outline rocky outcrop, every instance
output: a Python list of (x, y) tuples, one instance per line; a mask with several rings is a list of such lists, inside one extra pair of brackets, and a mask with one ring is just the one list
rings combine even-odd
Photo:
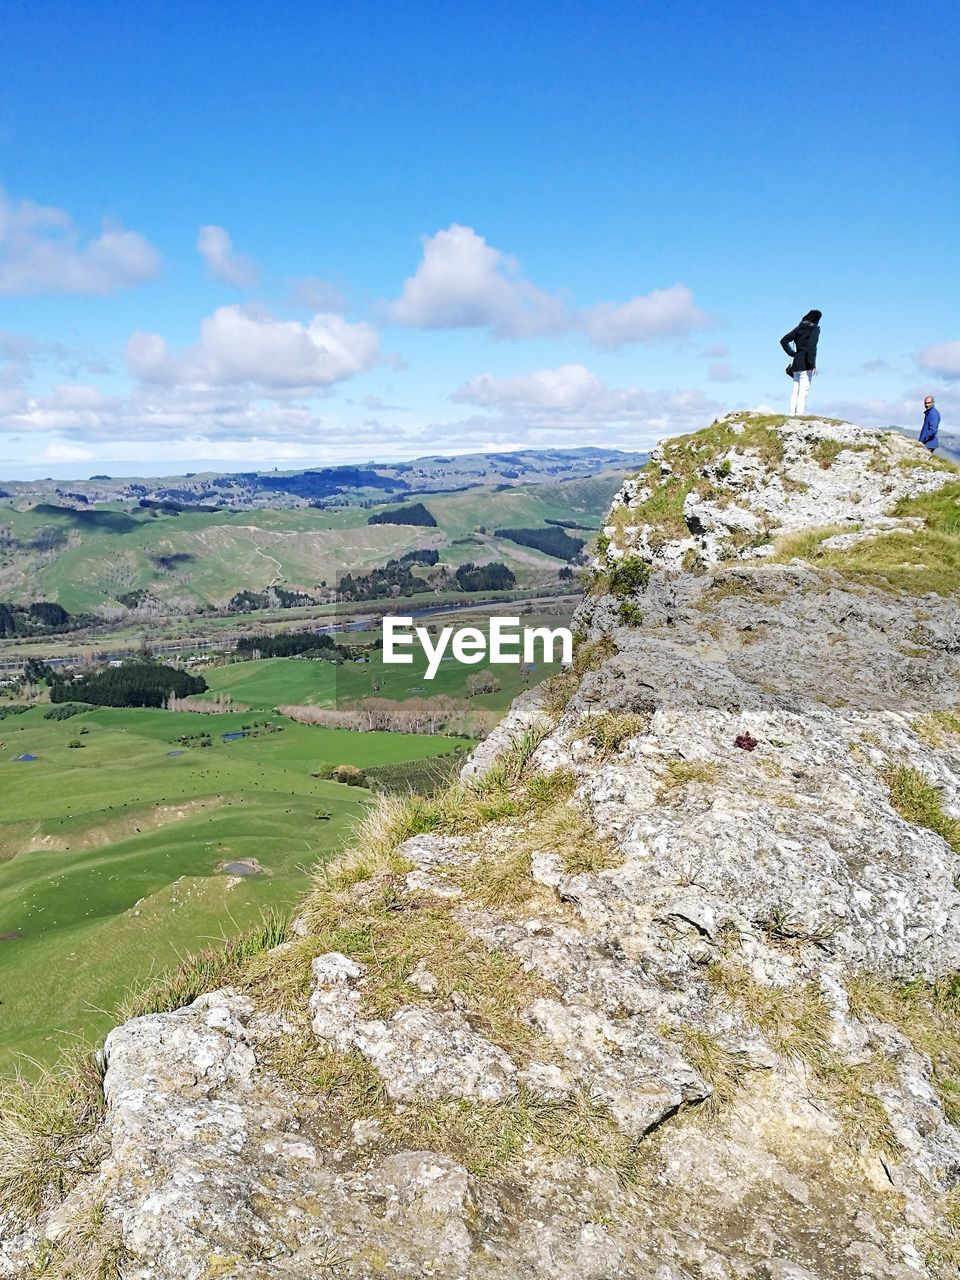
[[(897, 501), (951, 481), (899, 439), (837, 424), (750, 423), (738, 451), (736, 422), (719, 425), (720, 452), (667, 446), (655, 464), (685, 471), (670, 539), (649, 520), (651, 477), (624, 488), (599, 569), (642, 555), (654, 571), (629, 612), (600, 576), (577, 614), (580, 641), (573, 673), (521, 701), (443, 801), (388, 808), (339, 875), (321, 881), (294, 935), (234, 988), (120, 1026), (108, 1037), (98, 1160), (27, 1220), (7, 1220), (0, 1276), (69, 1275), (93, 1237), (129, 1280), (423, 1276), (478, 1280), (913, 1280), (957, 1274), (956, 1208), (960, 1171), (957, 1090), (960, 1018), (953, 978), (960, 968), (960, 718), (960, 610), (950, 595), (909, 596), (775, 555), (744, 557), (743, 533), (854, 523), (882, 535)], [(670, 571), (694, 548), (698, 572)], [(737, 501), (699, 490), (731, 483)]]
[[(748, 414), (731, 414), (696, 435), (656, 446), (642, 475), (626, 481), (611, 507), (611, 522), (602, 530), (607, 543), (597, 567), (634, 553), (655, 566), (674, 569), (772, 554), (777, 536), (815, 527), (847, 526), (863, 539), (911, 525), (889, 514), (899, 501), (940, 487), (949, 474), (948, 466), (896, 431), (881, 432), (831, 420), (766, 418)], [(664, 506), (678, 509), (664, 536)]]

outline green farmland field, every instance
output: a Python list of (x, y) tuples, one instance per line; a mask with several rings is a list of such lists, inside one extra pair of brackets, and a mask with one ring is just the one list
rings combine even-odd
[[(369, 802), (369, 792), (311, 777), (322, 763), (372, 766), (434, 757), (460, 745), (456, 739), (387, 733), (357, 733), (304, 726), (274, 716), (278, 731), (226, 742), (222, 736), (264, 717), (234, 713), (213, 716), (142, 709), (99, 709), (61, 721), (46, 721), (40, 707), (0, 722), (0, 1067), (9, 1067), (22, 1055), (49, 1061), (66, 1036), (101, 1033), (112, 1024), (111, 1013), (129, 987), (175, 964), (179, 957), (254, 922), (267, 907), (291, 907), (305, 888), (308, 869), (339, 849)], [(265, 873), (240, 878), (224, 873), (222, 863), (255, 858)], [(214, 739), (209, 747), (179, 745), (177, 737), (207, 733)], [(330, 820), (317, 820), (316, 809), (329, 811)]]
[[(378, 646), (369, 652), (367, 662), (348, 661), (339, 665), (302, 658), (278, 658), (253, 660), (202, 669), (210, 691), (197, 697), (201, 700), (220, 693), (229, 693), (235, 701), (256, 710), (268, 710), (279, 706), (310, 705), (333, 707), (355, 702), (372, 695), (395, 700), (444, 694), (459, 699), (467, 699), (467, 681), (472, 673), (488, 669), (485, 663), (470, 667), (445, 657), (433, 680), (425, 680), (426, 660), (418, 643), (408, 650), (416, 660), (410, 665), (383, 664), (379, 633), (369, 632), (359, 637)], [(537, 663), (525, 676), (517, 665), (499, 665), (489, 668), (501, 683), (500, 691), (470, 698), (470, 705), (502, 713), (519, 693), (559, 669), (557, 664)], [(520, 619), (523, 626), (556, 627), (569, 624), (568, 616), (526, 615)], [(469, 619), (469, 623), (487, 632), (488, 619)], [(402, 613), (404, 602), (396, 602), (396, 613)], [(451, 620), (441, 617), (436, 625), (446, 625)], [(464, 625), (464, 618), (457, 618), (456, 625)]]

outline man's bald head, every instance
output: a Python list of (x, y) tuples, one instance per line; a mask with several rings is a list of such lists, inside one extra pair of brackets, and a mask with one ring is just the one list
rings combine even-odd
[(935, 402), (933, 395), (927, 395), (924, 400), (924, 407), (929, 408), (933, 406)]

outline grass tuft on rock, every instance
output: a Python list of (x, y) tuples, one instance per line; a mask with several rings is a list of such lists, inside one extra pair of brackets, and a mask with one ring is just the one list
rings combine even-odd
[(850, 981), (848, 991), (852, 1013), (865, 1023), (876, 1022), (893, 1026), (907, 1038), (918, 1052), (928, 1057), (932, 1065), (934, 1079), (947, 1117), (951, 1124), (960, 1127), (960, 974), (930, 982), (915, 980), (906, 982), (888, 981), (866, 975), (856, 975)]
[(18, 1075), (0, 1084), (0, 1210), (21, 1221), (28, 1220), (63, 1198), (83, 1175), (91, 1170), (102, 1153), (93, 1135), (104, 1113), (102, 1062), (88, 1046), (76, 1046), (56, 1066), (43, 1068), (34, 1080)]
[(334, 1131), (341, 1132), (357, 1120), (375, 1120), (381, 1141), (395, 1149), (430, 1150), (450, 1155), (479, 1179), (517, 1167), (532, 1156), (576, 1159), (588, 1166), (613, 1172), (623, 1186), (636, 1182), (638, 1168), (637, 1148), (618, 1126), (606, 1107), (581, 1089), (560, 1100), (549, 1099), (522, 1085), (513, 1098), (495, 1104), (456, 1099), (435, 1101), (421, 1097), (398, 1108), (388, 1099), (377, 1072), (357, 1053), (344, 1053), (311, 1046), (304, 1052), (302, 1037), (289, 1037), (275, 1049), (274, 1064), (282, 1075), (291, 1074), (299, 1087), (320, 1097)]
[(595, 750), (600, 761), (604, 762), (619, 754), (630, 740), (642, 734), (647, 729), (647, 720), (642, 714), (610, 711), (591, 718), (585, 722), (587, 740)]
[(616, 642), (606, 634), (593, 641), (583, 641), (575, 646), (573, 662), (570, 668), (553, 676), (543, 684), (545, 710), (555, 723), (561, 718), (571, 698), (588, 672), (599, 669), (606, 661), (618, 652)]
[(282, 943), (288, 936), (288, 917), (272, 910), (265, 913), (260, 923), (218, 945), (189, 956), (174, 970), (143, 986), (132, 990), (118, 1011), (118, 1019), (122, 1022), (149, 1014), (169, 1012), (189, 1005), (203, 993), (239, 983), (250, 961)]
[(877, 1087), (893, 1078), (893, 1065), (885, 1052), (872, 1055), (868, 1061), (854, 1065), (845, 1062), (831, 1044), (831, 1013), (818, 984), (804, 981), (785, 988), (759, 983), (736, 957), (728, 956), (709, 965), (706, 978), (718, 999), (759, 1031), (769, 1046), (781, 1057), (803, 1065), (817, 1089), (841, 1123), (846, 1140), (854, 1149), (865, 1142), (877, 1150), (896, 1154), (900, 1148)]
[(890, 800), (893, 807), (906, 821), (927, 828), (943, 838), (956, 853), (960, 853), (960, 820), (949, 816), (945, 811), (940, 791), (918, 771), (904, 764), (890, 766), (881, 774), (890, 791)]
[(685, 1025), (676, 1029), (664, 1028), (664, 1034), (677, 1041), (685, 1059), (704, 1079), (711, 1087), (712, 1093), (703, 1105), (707, 1113), (716, 1115), (721, 1108), (732, 1102), (743, 1085), (750, 1070), (748, 1056), (741, 1051), (729, 1049), (720, 1038), (694, 1026)]
[(936, 749), (960, 742), (960, 709), (955, 708), (951, 710), (938, 710), (914, 721), (912, 727), (919, 738), (927, 745)]
[(666, 798), (672, 793), (692, 783), (716, 784), (721, 772), (716, 762), (708, 761), (675, 759), (667, 761), (664, 767), (664, 773), (660, 781), (659, 798)]

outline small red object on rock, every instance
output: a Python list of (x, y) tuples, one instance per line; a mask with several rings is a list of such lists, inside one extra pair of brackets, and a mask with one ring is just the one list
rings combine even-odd
[(734, 743), (735, 747), (748, 751), (753, 751), (758, 744), (759, 740), (755, 738), (748, 732), (744, 732), (737, 736)]

